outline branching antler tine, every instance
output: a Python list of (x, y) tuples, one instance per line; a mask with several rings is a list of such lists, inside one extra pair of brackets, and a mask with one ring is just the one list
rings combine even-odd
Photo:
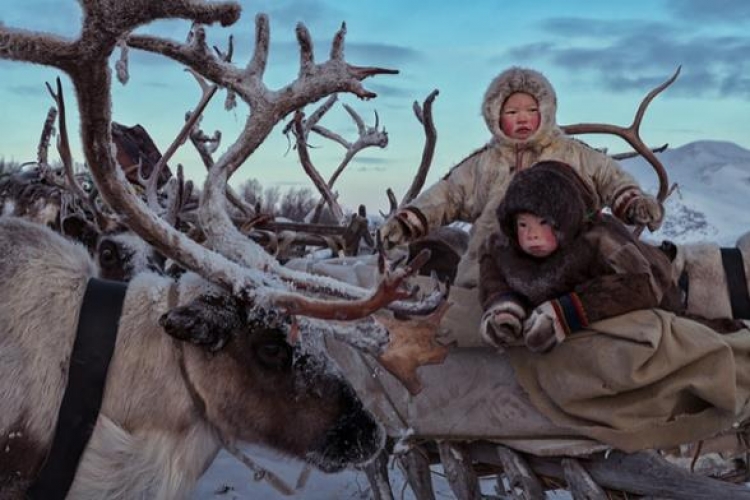
[(425, 134), (425, 143), (423, 148), (422, 157), (419, 168), (413, 180), (411, 185), (402, 199), (401, 205), (405, 205), (414, 199), (418, 195), (425, 183), (434, 155), (437, 139), (437, 131), (433, 121), (432, 107), (435, 99), (440, 92), (436, 89), (431, 92), (424, 101), (422, 109), (415, 103), (414, 107), (417, 118), (423, 126)]
[(118, 81), (124, 85), (129, 81), (129, 49), (125, 40), (119, 40), (117, 44), (120, 50), (120, 56), (115, 64), (115, 68)]
[(386, 195), (389, 202), (389, 212), (386, 214), (382, 213), (382, 210), (380, 213), (382, 217), (387, 218), (391, 215), (395, 213), (398, 208), (398, 202), (396, 198), (395, 194), (392, 188), (386, 188)]
[(226, 55), (221, 49), (220, 50), (217, 46), (213, 46), (215, 52), (219, 58), (225, 62), (230, 63), (233, 56), (234, 50), (234, 36), (230, 34), (228, 40), (228, 47)]
[(346, 149), (348, 149), (351, 147), (351, 143), (338, 134), (326, 128), (319, 125), (314, 125), (310, 130), (324, 137), (340, 144)]
[(578, 124), (561, 127), (566, 133), (573, 135), (577, 134), (598, 133), (612, 134), (621, 137), (650, 163), (655, 170), (659, 180), (659, 187), (657, 199), (662, 202), (666, 199), (669, 191), (669, 182), (667, 173), (663, 165), (653, 152), (642, 140), (639, 135), (640, 124), (647, 108), (653, 98), (674, 82), (680, 73), (681, 65), (669, 79), (648, 93), (639, 106), (632, 124), (627, 128), (606, 124)]
[(422, 124), (424, 123), (422, 108), (418, 102), (419, 101), (414, 101), (412, 108), (415, 115), (418, 121)]
[[(148, 180), (146, 191), (147, 199), (150, 206), (158, 207), (158, 181), (162, 171), (169, 160), (181, 145), (183, 145), (198, 121), (199, 121), (207, 105), (218, 90), (218, 85), (205, 86), (201, 85), (202, 93), (201, 98), (194, 111), (189, 116), (177, 136), (164, 153), (154, 167)], [(191, 72), (196, 78), (201, 83), (201, 79), (193, 72)]]
[(287, 313), (314, 317), (319, 319), (342, 320), (348, 320), (362, 318), (371, 314), (378, 310), (388, 306), (396, 301), (410, 296), (409, 291), (401, 288), (406, 279), (418, 270), (418, 266), (406, 266), (384, 276), (377, 288), (370, 296), (362, 299), (341, 301), (336, 300), (323, 302), (311, 300), (301, 296), (294, 296), (280, 297), (274, 304), (284, 309)]
[(366, 134), (366, 128), (364, 122), (359, 114), (349, 105), (344, 103), (343, 106), (348, 113), (354, 121), (357, 127), (359, 135), (362, 136)]
[[(196, 125), (190, 135), (191, 142), (198, 152), (207, 170), (211, 170), (214, 164), (213, 158), (206, 145), (207, 137)], [(226, 194), (228, 201), (236, 207), (246, 216), (252, 216), (256, 213), (254, 209), (241, 198), (232, 187), (227, 185), (226, 190)], [(217, 140), (220, 140), (220, 134), (217, 133)]]
[(647, 108), (653, 99), (660, 93), (672, 84), (678, 77), (681, 71), (681, 64), (671, 77), (648, 93), (641, 103), (637, 111), (633, 122), (630, 127), (637, 132), (639, 129)]
[(169, 181), (168, 188), (168, 197), (166, 201), (166, 210), (164, 218), (171, 225), (176, 228), (179, 215), (189, 198), (192, 191), (192, 182), (185, 182), (183, 168), (182, 164), (178, 164), (175, 176)]
[(57, 147), (63, 166), (66, 183), (66, 188), (72, 192), (76, 198), (82, 200), (87, 206), (94, 216), (99, 229), (103, 229), (107, 227), (107, 218), (98, 208), (91, 197), (85, 192), (76, 179), (67, 130), (65, 103), (61, 80), (58, 76), (56, 79), (56, 93), (48, 83), (45, 83), (48, 90), (53, 99), (56, 103), (58, 110), (58, 130)]
[(45, 84), (58, 109), (58, 128), (59, 130), (57, 143), (57, 147), (64, 169), (65, 175), (70, 188), (75, 194), (83, 199), (87, 198), (86, 194), (77, 182), (74, 172), (73, 163), (67, 132), (65, 107), (61, 81), (59, 77), (56, 80), (56, 93), (48, 83)]
[[(318, 124), (327, 111), (329, 111), (338, 98), (338, 94), (333, 94), (307, 118), (303, 120), (303, 127), (304, 139), (307, 140), (310, 131), (315, 131), (319, 134), (340, 143), (346, 147), (348, 146), (341, 137)], [(296, 132), (294, 125), (294, 117), (284, 126), (282, 132), (286, 135), (292, 132)]]
[(379, 116), (377, 110), (374, 110), (375, 121), (374, 128), (377, 129), (378, 129), (379, 125)]
[(315, 65), (312, 39), (306, 26), (299, 22), (296, 28), (296, 34), (300, 49), (300, 63), (299, 76), (300, 78), (311, 73)]
[[(627, 152), (625, 153), (619, 153), (611, 155), (612, 159), (621, 160), (632, 158), (639, 156), (639, 152)], [(660, 153), (665, 151), (669, 146), (668, 142), (661, 146), (650, 149), (655, 153)]]
[(297, 147), (299, 158), (305, 172), (311, 179), (316, 187), (328, 204), (336, 220), (342, 221), (344, 217), (343, 211), (333, 195), (330, 189), (312, 163), (309, 155), (304, 137), (304, 127), (302, 121), (304, 116), (301, 111), (297, 111), (294, 118), (295, 134), (297, 141)]
[(48, 111), (43, 127), (37, 151), (37, 162), (40, 168), (49, 168), (48, 159), (48, 153), (50, 140), (55, 131), (54, 124), (57, 114), (57, 108), (53, 106)]
[(346, 28), (346, 23), (342, 21), (342, 25), (335, 35), (332, 42), (330, 54), (330, 58), (334, 60), (344, 60), (344, 42), (347, 29)]
[(268, 58), (270, 42), (270, 23), (267, 15), (260, 13), (255, 16), (255, 45), (252, 57), (246, 68), (246, 74), (250, 76), (254, 76), (261, 78), (265, 73)]
[(306, 120), (306, 130), (308, 131), (321, 120), (324, 115), (331, 109), (338, 99), (338, 94), (333, 94), (325, 100), (323, 104), (316, 109)]

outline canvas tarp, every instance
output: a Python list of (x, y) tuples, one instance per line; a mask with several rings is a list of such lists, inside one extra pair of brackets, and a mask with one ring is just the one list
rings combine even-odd
[(697, 322), (656, 309), (638, 311), (596, 323), (587, 331), (570, 338), (547, 354), (534, 354), (522, 348), (510, 350), (510, 357), (517, 378), (535, 406), (552, 421), (559, 425), (572, 427), (579, 433), (626, 451), (653, 448), (663, 448), (704, 439), (737, 426), (750, 416), (750, 328), (731, 334), (721, 335)]

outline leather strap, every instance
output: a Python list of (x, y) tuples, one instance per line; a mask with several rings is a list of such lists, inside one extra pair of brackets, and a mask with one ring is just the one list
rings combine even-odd
[(736, 319), (750, 319), (750, 293), (748, 290), (748, 283), (744, 267), (742, 252), (737, 248), (720, 248), (721, 252), (722, 262), (726, 276), (732, 313), (732, 317)]
[(92, 434), (101, 407), (110, 360), (114, 351), (119, 321), (127, 288), (126, 283), (90, 278), (82, 302), (76, 337), (70, 359), (67, 384), (59, 412), (51, 449), (39, 473), (27, 493), (28, 498), (36, 500), (64, 500), (73, 482), (82, 455)]

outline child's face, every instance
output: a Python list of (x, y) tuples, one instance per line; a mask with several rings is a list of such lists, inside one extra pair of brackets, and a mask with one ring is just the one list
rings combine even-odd
[(552, 225), (545, 219), (529, 213), (522, 213), (517, 215), (516, 220), (516, 227), (519, 245), (524, 252), (535, 257), (542, 258), (547, 257), (557, 250), (558, 246), (558, 242), (553, 230)]
[(502, 107), (500, 115), (500, 127), (504, 134), (510, 138), (522, 140), (526, 139), (534, 133), (539, 127), (541, 118), (538, 104), (535, 98), (529, 94), (522, 92), (517, 92), (510, 95), (506, 100)]

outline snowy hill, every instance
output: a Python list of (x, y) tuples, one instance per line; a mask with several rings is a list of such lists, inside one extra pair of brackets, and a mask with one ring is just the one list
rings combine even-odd
[[(671, 184), (677, 184), (677, 188), (667, 200), (665, 221), (661, 230), (653, 234), (643, 234), (649, 239), (670, 239), (677, 242), (714, 241), (725, 246), (732, 246), (741, 234), (750, 230), (750, 151), (730, 142), (716, 141), (697, 141), (656, 154), (667, 170)], [(620, 162), (626, 169), (637, 177), (645, 189), (653, 193), (657, 193), (657, 179), (652, 167), (640, 157)]]

